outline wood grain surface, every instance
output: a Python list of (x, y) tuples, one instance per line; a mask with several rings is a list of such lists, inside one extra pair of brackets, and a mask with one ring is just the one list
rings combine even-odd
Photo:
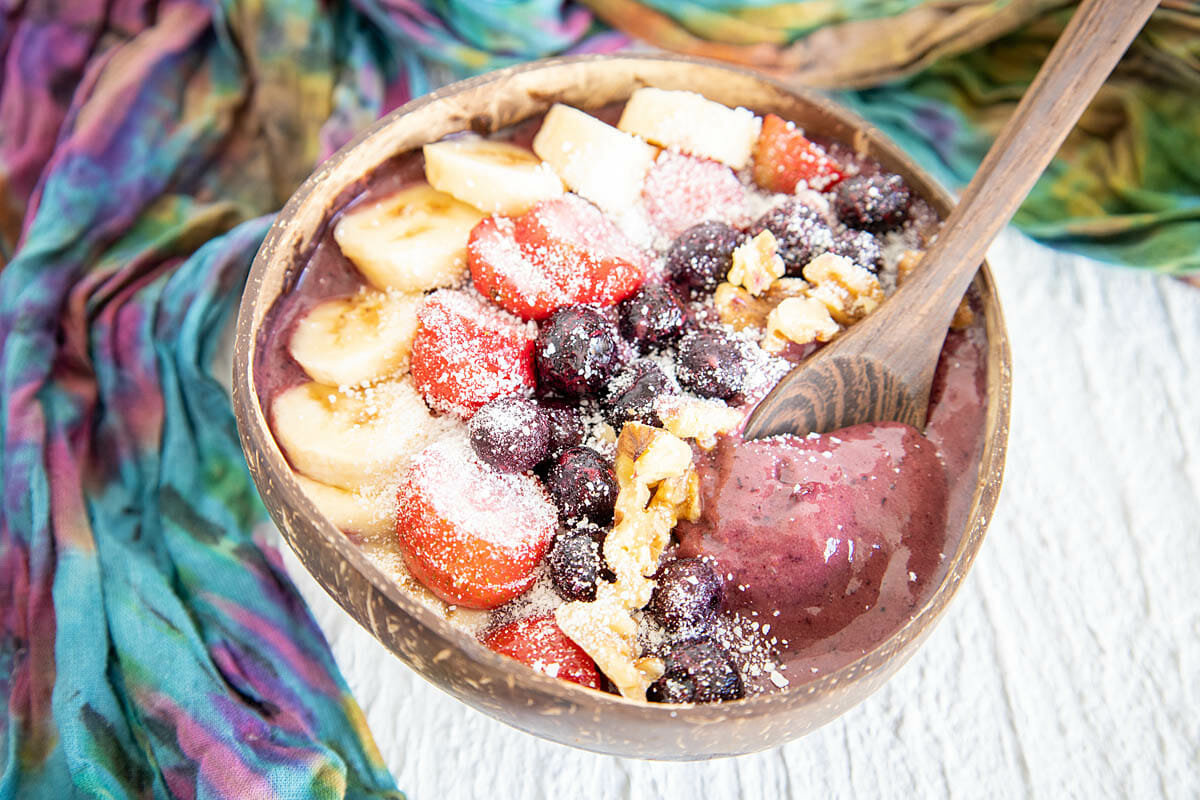
[(849, 713), (807, 737), (761, 754), (694, 764), (665, 764), (599, 756), (536, 739), (485, 717), (432, 688), (398, 662), (327, 597), (284, 547), (287, 566), (316, 615), (399, 785), (413, 798), (642, 798), (891, 797), (1194, 798), (1200, 795), (1200, 385), (1200, 290), (1165, 277), (1122, 271), (1044, 249), (1008, 230), (989, 253), (1009, 326), (1015, 369), (1011, 440), (1004, 488), (993, 524), (971, 574), (927, 644), (882, 690)]

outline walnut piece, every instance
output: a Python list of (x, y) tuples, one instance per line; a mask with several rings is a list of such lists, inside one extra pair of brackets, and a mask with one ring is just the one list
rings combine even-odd
[(884, 292), (876, 276), (844, 256), (826, 252), (813, 259), (804, 269), (804, 277), (814, 285), (808, 294), (824, 303), (832, 317), (840, 324), (849, 326), (860, 320), (875, 309), (884, 299)]
[(805, 296), (811, 285), (803, 279), (783, 277), (775, 280), (760, 297), (755, 297), (745, 289), (729, 283), (720, 283), (714, 294), (714, 303), (721, 323), (730, 325), (736, 330), (740, 331), (748, 327), (765, 328), (768, 314), (783, 300), (789, 297)]
[(785, 299), (768, 315), (766, 331), (759, 345), (768, 352), (779, 353), (790, 343), (805, 344), (814, 341), (827, 342), (840, 331), (840, 326), (832, 317), (825, 303), (814, 297), (795, 297)]
[(732, 265), (727, 276), (727, 281), (732, 284), (742, 286), (752, 295), (756, 297), (764, 292), (777, 279), (785, 275), (785, 264), (777, 253), (777, 243), (773, 234), (768, 230), (764, 230), (752, 239), (738, 246), (732, 253)]
[(682, 439), (691, 438), (702, 448), (708, 450), (716, 445), (716, 434), (729, 432), (737, 428), (743, 417), (742, 413), (721, 401), (678, 396), (667, 396), (656, 402), (655, 408), (667, 431)]

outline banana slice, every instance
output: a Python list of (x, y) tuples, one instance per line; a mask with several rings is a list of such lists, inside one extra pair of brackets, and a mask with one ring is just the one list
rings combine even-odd
[(635, 137), (621, 131), (580, 110), (556, 103), (547, 113), (532, 145), (536, 154), (552, 167), (568, 188), (596, 204), (601, 209), (615, 213), (623, 213), (639, 201), (645, 174), (658, 153), (657, 149)]
[(332, 386), (315, 382), (300, 385), (280, 394), (272, 404), (272, 428), (279, 443), (296, 470), (312, 479), (350, 491), (369, 486), (395, 473), (414, 454), (439, 435), (444, 426), (434, 420), (408, 376), (400, 380), (384, 382), (368, 388), (344, 391)]
[(295, 477), (301, 489), (323, 515), (339, 529), (353, 535), (363, 543), (385, 540), (395, 529), (395, 509), (382, 499), (387, 495), (381, 493), (377, 498), (361, 492), (352, 492), (310, 479), (297, 473)]
[(416, 313), (424, 295), (381, 291), (365, 288), (350, 297), (327, 300), (314, 307), (297, 325), (289, 344), (290, 353), (311, 378), (325, 384), (349, 387), (365, 385), (407, 370), (417, 323)]
[(618, 124), (619, 129), (638, 136), (656, 145), (719, 161), (735, 169), (740, 169), (748, 164), (761, 128), (761, 119), (745, 108), (732, 109), (693, 92), (664, 90), (645, 86), (635, 91), (627, 102)]
[(466, 266), (466, 244), (470, 230), (485, 216), (474, 208), (423, 183), (402, 190), (386, 198), (352, 210), (341, 218), (334, 230), (334, 237), (341, 250), (375, 288), (414, 292), (455, 285), (462, 279)]
[(551, 168), (526, 149), (506, 142), (486, 140), (476, 137), (465, 137), (431, 144), (423, 148), (426, 178), (433, 187), (475, 207), (484, 213), (512, 216), (522, 214), (538, 202), (559, 196), (563, 193), (564, 185)]

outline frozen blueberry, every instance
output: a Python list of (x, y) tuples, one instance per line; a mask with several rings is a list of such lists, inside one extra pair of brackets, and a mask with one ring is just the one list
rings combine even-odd
[(755, 236), (765, 230), (771, 231), (777, 242), (777, 252), (783, 261), (788, 276), (800, 276), (804, 267), (816, 256), (833, 248), (834, 244), (833, 232), (820, 212), (795, 199), (785, 202), (760, 217), (750, 228), (750, 235)]
[(744, 686), (740, 675), (728, 653), (711, 638), (703, 638), (685, 642), (666, 655), (664, 674), (648, 688), (647, 697), (650, 701), (663, 703), (714, 702), (740, 699), (744, 694)]
[(503, 397), (489, 402), (480, 408), (469, 420), (468, 429), (471, 445), (477, 457), (501, 472), (523, 472), (532, 468), (546, 457), (550, 440), (549, 424), (535, 401), (518, 397)]
[(597, 587), (600, 580), (613, 577), (604, 560), (602, 548), (606, 532), (603, 528), (586, 524), (577, 528), (560, 532), (547, 556), (551, 580), (556, 592), (566, 601), (595, 601)]
[(660, 348), (678, 339), (685, 331), (687, 316), (682, 304), (667, 287), (660, 285), (643, 286), (633, 295), (621, 302), (619, 306), (620, 322), (620, 331), (625, 338), (651, 349)]
[(595, 392), (603, 386), (619, 365), (621, 359), (617, 332), (611, 322), (596, 309), (588, 306), (570, 306), (557, 311), (541, 325), (535, 344), (535, 366), (540, 390), (573, 398)]
[(618, 488), (611, 464), (596, 451), (584, 446), (575, 446), (564, 451), (548, 472), (545, 483), (563, 519), (574, 519), (585, 518), (599, 525), (611, 524)]
[(866, 231), (847, 229), (838, 234), (835, 238), (832, 252), (846, 257), (862, 267), (876, 273), (882, 263), (882, 249), (877, 238), (872, 234)]
[(701, 631), (710, 624), (723, 603), (723, 587), (721, 581), (707, 562), (698, 558), (685, 558), (671, 561), (663, 566), (655, 577), (657, 584), (647, 608), (652, 617), (671, 632), (690, 631)]
[(911, 194), (901, 175), (881, 173), (873, 175), (860, 175), (845, 180), (836, 187), (833, 205), (838, 217), (848, 226), (878, 233), (893, 229), (906, 220), (911, 198)]
[(542, 415), (548, 424), (549, 442), (546, 457), (553, 460), (568, 448), (582, 443), (585, 435), (584, 423), (580, 414), (576, 409), (560, 402), (546, 401), (541, 404)]
[(689, 391), (702, 397), (726, 399), (734, 398), (742, 391), (746, 376), (746, 369), (742, 354), (735, 343), (720, 333), (713, 331), (701, 331), (689, 335), (681, 341), (676, 359), (676, 375), (681, 385)]
[(711, 292), (724, 280), (732, 263), (732, 254), (742, 238), (738, 231), (723, 222), (711, 221), (698, 224), (686, 230), (675, 239), (666, 254), (666, 269), (673, 282), (692, 294)]
[(641, 359), (630, 364), (613, 380), (605, 397), (604, 408), (606, 421), (619, 431), (626, 422), (634, 421), (656, 426), (661, 425), (661, 421), (654, 407), (655, 399), (661, 396), (678, 394), (677, 388), (657, 364), (647, 359)]

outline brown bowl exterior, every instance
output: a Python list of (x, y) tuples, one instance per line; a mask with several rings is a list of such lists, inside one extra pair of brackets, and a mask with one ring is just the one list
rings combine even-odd
[(903, 177), (944, 218), (953, 201), (879, 132), (822, 97), (783, 85), (750, 71), (683, 57), (630, 55), (570, 57), (532, 63), (454, 84), (397, 109), (320, 166), (290, 200), (276, 220), (254, 262), (240, 308), (235, 341), (234, 404), (247, 463), (265, 503), (288, 543), (326, 591), (356, 620), (411, 668), (458, 699), (512, 726), (558, 742), (608, 754), (655, 759), (692, 760), (754, 752), (792, 740), (828, 722), (871, 694), (916, 650), (940, 616), (977, 554), (1000, 489), (1008, 431), (1011, 362), (1001, 312), (986, 264), (976, 279), (989, 339), (986, 430), (977, 487), (968, 518), (944, 580), (912, 620), (858, 660), (815, 681), (777, 693), (714, 705), (674, 706), (639, 703), (544, 676), (488, 649), (400, 589), (319, 513), (301, 491), (268, 426), (252, 375), (259, 326), (327, 222), (330, 208), (342, 204), (355, 181), (389, 157), (468, 128), (485, 134), (545, 111), (555, 101), (588, 109), (623, 100), (639, 86), (698, 90), (714, 101), (782, 115), (808, 130), (844, 141)]

